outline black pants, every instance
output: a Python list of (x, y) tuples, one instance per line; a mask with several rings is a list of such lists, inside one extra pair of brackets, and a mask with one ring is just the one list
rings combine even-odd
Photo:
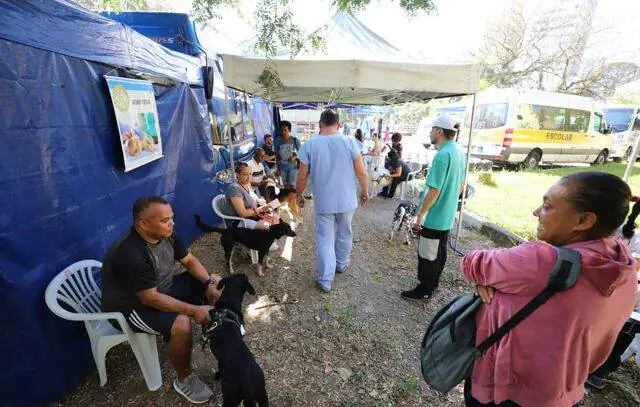
[[(471, 379), (469, 378), (465, 380), (464, 387), (464, 392), (465, 406), (468, 407), (520, 407), (517, 403), (507, 400), (497, 404), (492, 402), (490, 403), (482, 403), (476, 399), (471, 395)], [(574, 406), (574, 407), (579, 406), (580, 402)]]
[(600, 367), (592, 374), (600, 378), (605, 378), (610, 373), (616, 370), (621, 364), (620, 358), (624, 352), (634, 339), (636, 333), (640, 333), (640, 323), (637, 321), (629, 319), (624, 325), (620, 333), (608, 358), (602, 366)]
[(405, 174), (404, 176), (392, 178), (392, 183), (388, 186), (383, 187), (382, 192), (383, 195), (389, 198), (393, 198), (395, 195), (396, 190), (398, 186), (401, 182), (406, 181), (407, 177)]
[(449, 231), (442, 231), (425, 228), (423, 227), (420, 232), (420, 238), (418, 248), (418, 275), (419, 283), (418, 288), (426, 295), (431, 295), (438, 286), (441, 275), (446, 263)]

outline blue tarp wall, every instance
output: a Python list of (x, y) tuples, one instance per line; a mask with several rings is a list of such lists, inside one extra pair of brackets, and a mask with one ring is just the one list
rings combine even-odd
[[(177, 230), (188, 243), (200, 234), (191, 218), (197, 212), (214, 221), (209, 202), (218, 191), (214, 173), (225, 167), (221, 154), (212, 147), (207, 107), (196, 58), (172, 52), (120, 24), (63, 1), (16, 0), (0, 2), (0, 192), (0, 324), (0, 404), (43, 404), (73, 390), (93, 365), (84, 324), (65, 321), (52, 314), (44, 303), (44, 291), (50, 280), (66, 266), (78, 260), (91, 258), (101, 260), (109, 245), (131, 226), (131, 205), (137, 197), (150, 194), (164, 196), (173, 204)], [(165, 157), (125, 174), (117, 129), (104, 74), (133, 77), (133, 70), (153, 79)]]

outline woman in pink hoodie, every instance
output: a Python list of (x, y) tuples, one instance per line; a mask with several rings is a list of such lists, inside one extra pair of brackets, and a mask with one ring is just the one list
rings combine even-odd
[(573, 288), (557, 294), (524, 320), (475, 362), (471, 378), (465, 384), (466, 406), (502, 406), (555, 407), (574, 406), (582, 400), (586, 376), (605, 362), (624, 323), (633, 309), (636, 299), (635, 261), (625, 246), (609, 236), (624, 220), (629, 209), (630, 189), (620, 178), (606, 173), (586, 172), (564, 177), (548, 190), (541, 205), (533, 214), (538, 218), (537, 241), (526, 243), (511, 249), (474, 251), (468, 254), (461, 260), (461, 268), (466, 277), (477, 285), (477, 291), (485, 303), (476, 314), (477, 331), (475, 343), (480, 343), (546, 287), (549, 273), (556, 261), (555, 245), (579, 250), (582, 256), (582, 269), (580, 277)]

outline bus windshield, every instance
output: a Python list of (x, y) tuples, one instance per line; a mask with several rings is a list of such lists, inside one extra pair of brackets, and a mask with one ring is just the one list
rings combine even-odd
[[(476, 105), (474, 123), (473, 127), (477, 129), (491, 129), (501, 127), (506, 124), (508, 111), (508, 103), (491, 103), (487, 104)], [(468, 110), (465, 120), (465, 126), (470, 128), (471, 120), (471, 112)]]
[(603, 111), (605, 118), (606, 122), (611, 126), (612, 133), (622, 132), (628, 130), (631, 123), (634, 117), (634, 108), (612, 108), (610, 109), (604, 109)]

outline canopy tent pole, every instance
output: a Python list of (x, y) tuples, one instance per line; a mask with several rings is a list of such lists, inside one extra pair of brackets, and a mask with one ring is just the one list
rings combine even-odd
[(633, 150), (633, 151), (629, 159), (623, 179), (624, 181), (628, 183), (629, 178), (630, 178), (633, 166), (634, 162), (635, 163), (638, 156), (640, 144), (640, 137), (637, 137)]
[(233, 141), (231, 135), (232, 135), (231, 130), (231, 126), (229, 114), (229, 105), (228, 100), (229, 100), (228, 96), (229, 88), (225, 88), (225, 131), (227, 135), (229, 153), (229, 157), (230, 167), (233, 174), (235, 174), (235, 169), (233, 153)]
[(459, 237), (461, 232), (463, 213), (466, 197), (466, 193), (468, 180), (469, 164), (471, 155), (472, 135), (474, 124), (476, 101), (476, 93), (474, 93), (472, 102), (471, 119), (470, 126), (467, 149), (465, 169), (463, 184), (462, 196), (459, 214), (458, 217), (457, 228), (455, 240), (455, 244), (452, 244), (450, 238), (450, 247), (460, 255), (464, 255), (464, 251), (458, 246)]

